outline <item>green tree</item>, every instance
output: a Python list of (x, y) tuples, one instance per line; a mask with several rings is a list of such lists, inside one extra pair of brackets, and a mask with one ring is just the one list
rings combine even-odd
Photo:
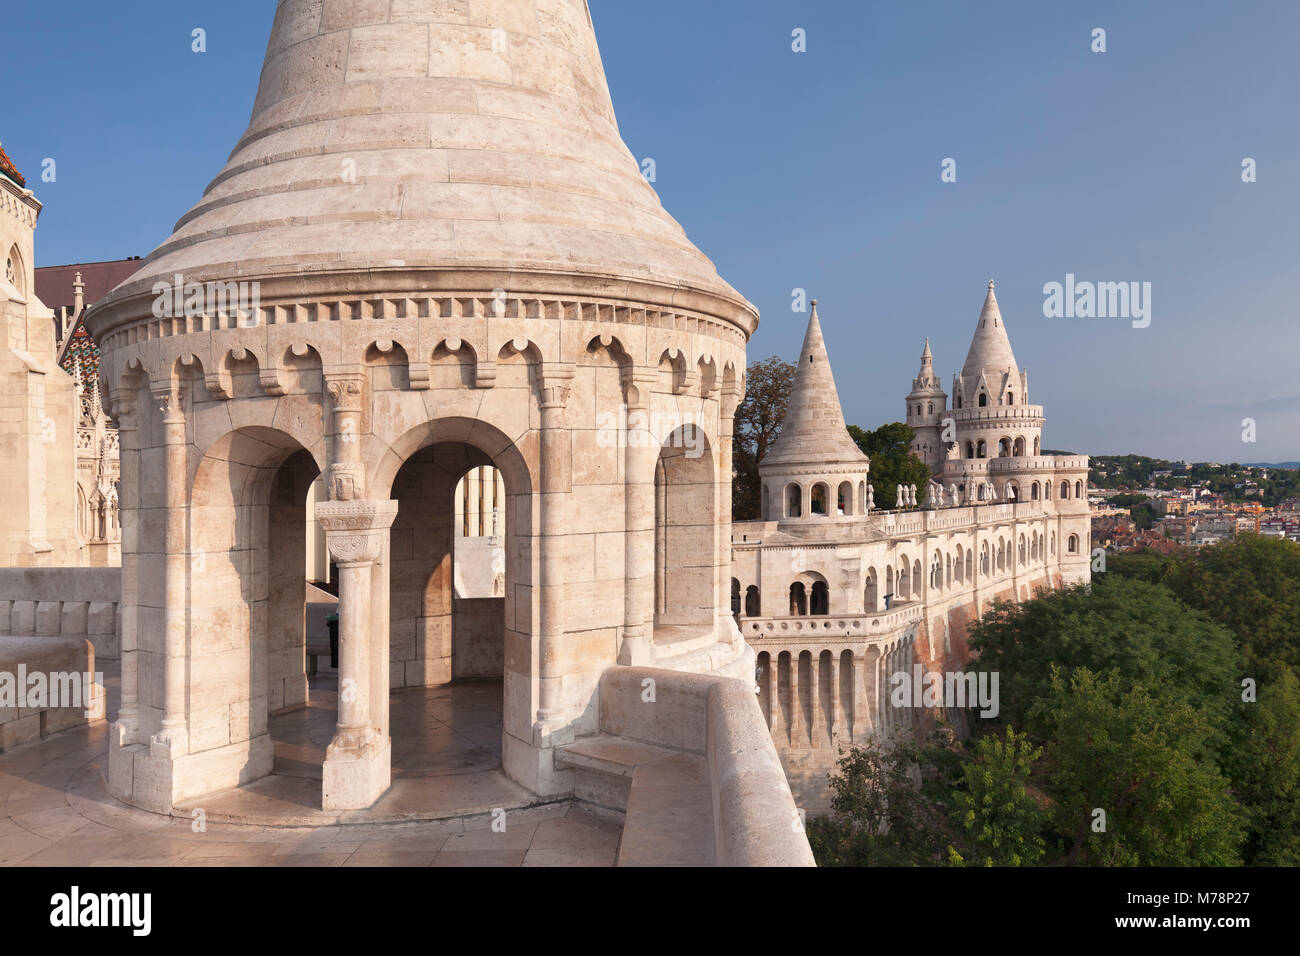
[(874, 488), (876, 508), (891, 509), (896, 507), (897, 485), (917, 485), (919, 503), (923, 500), (930, 473), (928, 467), (910, 451), (915, 435), (914, 430), (904, 423), (894, 421), (869, 432), (850, 424), (848, 430), (855, 443), (870, 459), (870, 480)]
[(961, 865), (1004, 866), (1032, 865), (1043, 859), (1045, 843), (1041, 835), (1046, 822), (1046, 814), (1028, 791), (1030, 773), (1043, 751), (1034, 747), (1025, 734), (1017, 735), (1012, 727), (1007, 727), (1004, 735), (987, 735), (976, 741), (973, 755), (962, 763), (962, 788), (953, 793), (953, 814), (967, 841), (965, 852), (949, 846), (949, 862)]
[(882, 866), (938, 864), (946, 844), (952, 840), (944, 810), (920, 790), (918, 765), (926, 758), (925, 750), (908, 741), (886, 746), (873, 739), (842, 754), (830, 781), (832, 814), (809, 819), (806, 829), (818, 866)]
[(1282, 866), (1300, 866), (1300, 679), (1290, 667), (1280, 666), (1276, 677), (1259, 684), (1257, 703), (1243, 703), (1244, 716), (1239, 736), (1228, 756), (1229, 771), (1235, 793), (1247, 813), (1247, 833), (1243, 849), (1244, 862), (1253, 865)]
[(1066, 861), (1093, 865), (1228, 866), (1240, 863), (1238, 849), (1243, 837), (1242, 811), (1229, 793), (1229, 782), (1215, 762), (1210, 730), (1204, 714), (1176, 695), (1154, 692), (1146, 686), (1125, 681), (1117, 669), (1102, 677), (1083, 666), (1067, 678), (1059, 668), (1052, 673), (1050, 694), (1034, 704), (1034, 717), (1045, 736), (1044, 762), (1050, 784), (1055, 828), (1067, 850)]
[(758, 465), (778, 436), (787, 409), (796, 371), (794, 366), (775, 356), (749, 365), (746, 376), (746, 393), (735, 414), (733, 437), (733, 520), (757, 520), (761, 513)]
[(1054, 668), (1067, 675), (1079, 667), (1101, 673), (1117, 670), (1125, 688), (1140, 684), (1161, 688), (1204, 713), (1217, 741), (1226, 744), (1226, 723), (1238, 699), (1239, 655), (1232, 634), (1197, 611), (1184, 606), (1166, 587), (1107, 573), (1094, 579), (1093, 583), (1050, 592), (1022, 604), (998, 603), (969, 629), (971, 647), (980, 655), (971, 668), (999, 673), (1000, 720), (1025, 727), (1038, 743), (1051, 736), (1029, 718), (1033, 703), (1052, 694)]
[(1300, 669), (1300, 544), (1282, 539), (1246, 534), (1202, 549), (1171, 567), (1163, 581), (1185, 603), (1200, 610), (1232, 631), (1240, 642), (1247, 666), (1265, 674), (1278, 663)]

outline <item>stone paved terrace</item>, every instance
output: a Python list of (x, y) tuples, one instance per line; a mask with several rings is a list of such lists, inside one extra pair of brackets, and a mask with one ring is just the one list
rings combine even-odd
[[(320, 762), (334, 724), (333, 671), (327, 669), (312, 684), (313, 707), (273, 718), (271, 731), (276, 743), (275, 774), (249, 787), (193, 801), (207, 813), (206, 832), (194, 832), (193, 820), (157, 815), (123, 805), (107, 794), (103, 778), (107, 756), (108, 722), (73, 730), (0, 756), (0, 866), (613, 866), (618, 850), (622, 826), (568, 800), (529, 808), (527, 796), (500, 772), (500, 683), (476, 682), (393, 693), (394, 786), (371, 810), (328, 814), (319, 809)], [(105, 668), (111, 720), (119, 702), (117, 674)], [(505, 833), (492, 831), (491, 807), (507, 807)], [(259, 821), (274, 818), (294, 825), (269, 826)], [(453, 816), (456, 808), (478, 811), (469, 816)]]

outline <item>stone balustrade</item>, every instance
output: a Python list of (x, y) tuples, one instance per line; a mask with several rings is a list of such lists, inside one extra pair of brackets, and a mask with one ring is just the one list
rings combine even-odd
[[(714, 839), (714, 862), (720, 866), (815, 866), (796, 804), (751, 684), (730, 678), (641, 667), (612, 667), (601, 674), (600, 691), (600, 732), (704, 757), (707, 767), (708, 789), (679, 788), (666, 796), (683, 801), (709, 800), (706, 806), (672, 806), (670, 816), (710, 815)], [(629, 805), (625, 833), (642, 829), (635, 800)], [(655, 828), (666, 834), (672, 829)]]
[(78, 637), (91, 641), (97, 660), (112, 660), (120, 658), (120, 631), (121, 569), (114, 567), (65, 567), (61, 568), (0, 568), (0, 635), (44, 637)]

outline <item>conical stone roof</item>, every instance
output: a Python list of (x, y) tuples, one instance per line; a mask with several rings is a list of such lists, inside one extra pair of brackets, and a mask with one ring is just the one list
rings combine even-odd
[(848, 433), (827, 353), (817, 311), (815, 300), (804, 340), (794, 383), (780, 433), (760, 464), (766, 468), (789, 465), (850, 464), (866, 466), (869, 460)]
[(1013, 373), (1017, 368), (1016, 362), (995, 295), (993, 280), (989, 280), (987, 293), (977, 326), (961, 375), (968, 382), (975, 382), (984, 371), (1002, 373), (1010, 369)]
[(723, 280), (662, 206), (619, 134), (590, 15), (584, 0), (279, 0), (251, 121), (221, 173), (134, 277), (106, 298), (110, 305), (181, 273), (188, 282), (383, 270), (478, 270), (488, 288), (520, 289), (511, 279), (523, 274), (604, 279), (604, 295), (642, 282), (668, 288), (656, 298), (681, 303), (683, 289), (700, 293), (750, 333), (758, 318), (755, 309)]

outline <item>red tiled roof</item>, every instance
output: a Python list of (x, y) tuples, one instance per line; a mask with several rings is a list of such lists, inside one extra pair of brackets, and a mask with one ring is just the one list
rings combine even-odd
[(18, 171), (10, 158), (0, 145), (0, 173), (8, 177), (20, 186), (25, 187), (26, 183), (25, 179)]
[(56, 310), (61, 306), (71, 307), (74, 301), (73, 286), (76, 274), (80, 271), (85, 288), (85, 303), (87, 307), (101, 300), (108, 292), (134, 274), (143, 263), (140, 258), (44, 267), (35, 269), (35, 288), (37, 296), (46, 306)]

